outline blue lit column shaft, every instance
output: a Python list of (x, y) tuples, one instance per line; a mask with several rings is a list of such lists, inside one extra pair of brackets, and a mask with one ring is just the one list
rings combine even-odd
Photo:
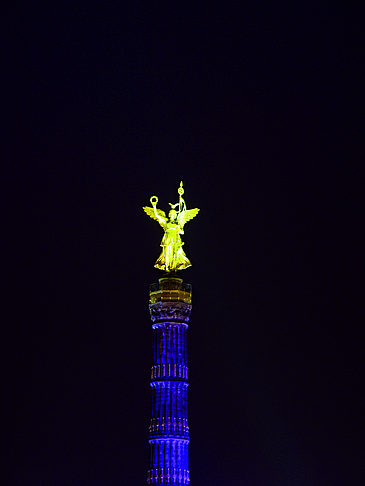
[(182, 280), (175, 278), (164, 278), (159, 280), (159, 287), (155, 287), (150, 293), (150, 305), (153, 333), (153, 364), (151, 372), (152, 407), (151, 420), (149, 430), (150, 458), (150, 467), (148, 474), (147, 483), (151, 485), (155, 484), (175, 486), (189, 485), (188, 445), (189, 441), (188, 406), (187, 331), (191, 308), (191, 293), (182, 290)]

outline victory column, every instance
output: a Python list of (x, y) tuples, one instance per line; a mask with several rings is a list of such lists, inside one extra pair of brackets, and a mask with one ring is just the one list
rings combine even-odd
[(153, 364), (151, 372), (152, 406), (152, 415), (149, 428), (150, 462), (147, 478), (148, 485), (161, 485), (180, 486), (189, 484), (188, 447), (189, 442), (188, 405), (187, 331), (191, 308), (191, 285), (183, 283), (182, 279), (175, 273), (192, 265), (184, 252), (181, 237), (185, 223), (197, 215), (199, 209), (187, 209), (183, 197), (184, 191), (182, 181), (178, 189), (179, 203), (170, 204), (171, 208), (167, 217), (164, 211), (156, 208), (158, 199), (155, 195), (150, 198), (152, 207), (143, 207), (144, 211), (164, 228), (164, 235), (161, 243), (162, 251), (154, 266), (166, 272), (159, 282), (150, 286), (149, 303), (153, 333)]

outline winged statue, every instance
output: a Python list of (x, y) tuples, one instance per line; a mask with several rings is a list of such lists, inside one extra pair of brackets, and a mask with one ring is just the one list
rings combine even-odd
[(192, 265), (187, 257), (183, 249), (183, 243), (180, 235), (184, 234), (184, 225), (198, 214), (199, 208), (189, 209), (186, 208), (186, 204), (183, 198), (184, 191), (182, 182), (180, 182), (180, 187), (178, 188), (179, 202), (175, 204), (169, 203), (171, 207), (167, 217), (164, 211), (157, 209), (158, 197), (153, 195), (150, 199), (152, 207), (145, 206), (143, 208), (147, 215), (158, 222), (164, 230), (164, 235), (161, 243), (162, 251), (154, 266), (159, 269), (169, 272), (173, 272), (184, 269)]

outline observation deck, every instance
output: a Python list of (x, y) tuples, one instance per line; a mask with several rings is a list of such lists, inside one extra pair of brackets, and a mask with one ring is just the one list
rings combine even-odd
[(155, 304), (161, 302), (183, 302), (191, 305), (192, 293), (192, 288), (191, 284), (183, 283), (183, 279), (176, 277), (163, 277), (159, 279), (159, 283), (154, 283), (150, 285), (149, 296), (149, 304)]

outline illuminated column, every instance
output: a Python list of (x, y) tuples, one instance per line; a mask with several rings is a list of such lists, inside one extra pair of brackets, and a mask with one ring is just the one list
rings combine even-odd
[(153, 364), (151, 372), (152, 414), (149, 430), (150, 458), (150, 465), (147, 481), (148, 485), (161, 485), (180, 486), (189, 484), (188, 449), (189, 440), (188, 407), (187, 329), (191, 310), (191, 286), (183, 283), (182, 278), (172, 277), (159, 278), (159, 284), (152, 284), (150, 290), (150, 310), (153, 332)]

